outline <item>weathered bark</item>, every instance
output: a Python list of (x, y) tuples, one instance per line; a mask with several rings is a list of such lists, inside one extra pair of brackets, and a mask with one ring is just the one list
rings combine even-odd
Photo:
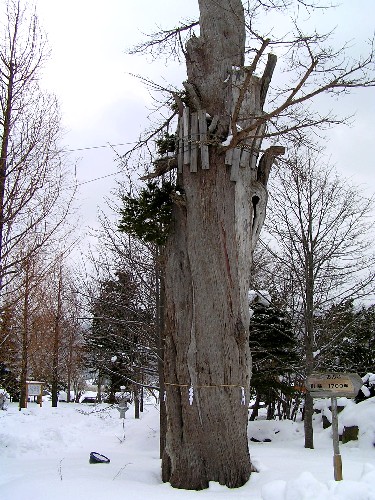
[(220, 115), (219, 133), (224, 133), (228, 130), (230, 123), (230, 106), (228, 106), (228, 88), (230, 84), (228, 77), (233, 67), (242, 67), (244, 63), (245, 42), (246, 38), (243, 7), (241, 0), (221, 0), (217, 1), (207, 0), (199, 0), (200, 16), (200, 37), (194, 37), (189, 40), (186, 47), (187, 51), (186, 59), (188, 82), (197, 92), (201, 107), (207, 111), (211, 116)]
[[(174, 486), (195, 489), (207, 487), (210, 479), (235, 488), (248, 480), (251, 469), (246, 436), (247, 406), (241, 404), (241, 386), (248, 390), (250, 378), (250, 358), (248, 338), (248, 307), (243, 307), (240, 296), (238, 260), (235, 229), (234, 187), (231, 183), (222, 158), (211, 159), (211, 167), (207, 172), (202, 170), (194, 175), (187, 172), (184, 182), (186, 197), (186, 206), (176, 210), (176, 222), (166, 269), (166, 331), (165, 376), (167, 416), (168, 425), (163, 467), (163, 478)], [(189, 386), (194, 388), (193, 405), (189, 404)], [(221, 169), (225, 175), (217, 175), (217, 169)]]
[(199, 490), (208, 486), (210, 480), (231, 487), (239, 487), (248, 480), (252, 469), (247, 442), (248, 399), (251, 371), (251, 358), (249, 348), (249, 316), (248, 297), (252, 250), (264, 219), (267, 191), (259, 179), (268, 176), (257, 173), (257, 160), (260, 144), (260, 138), (248, 137), (243, 143), (249, 152), (247, 164), (232, 177), (219, 142), (233, 130), (231, 119), (237, 114), (236, 123), (246, 126), (262, 114), (262, 81), (243, 68), (245, 37), (243, 8), (241, 0), (199, 0), (201, 37), (189, 40), (187, 47), (188, 81), (186, 85), (191, 109), (204, 109), (214, 120), (216, 131), (212, 127), (209, 139), (209, 169), (191, 169), (185, 164), (178, 180), (184, 191), (184, 200), (174, 206), (174, 226), (166, 246), (166, 300), (165, 379), (167, 418), (167, 434), (162, 466), (163, 478), (175, 487)]

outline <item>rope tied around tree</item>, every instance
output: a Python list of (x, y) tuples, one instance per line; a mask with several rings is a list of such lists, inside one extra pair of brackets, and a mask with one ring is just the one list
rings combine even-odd
[[(207, 384), (199, 385), (185, 384), (171, 383), (165, 382), (164, 384), (165, 386), (183, 388), (188, 388), (188, 392), (189, 404), (192, 405), (194, 400), (194, 389), (211, 388), (236, 388), (241, 390), (241, 405), (246, 405), (245, 386), (238, 384)], [(164, 401), (166, 401), (167, 396), (164, 390)]]

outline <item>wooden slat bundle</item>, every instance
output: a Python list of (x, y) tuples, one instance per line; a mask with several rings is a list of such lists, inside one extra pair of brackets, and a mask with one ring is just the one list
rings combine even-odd
[(206, 112), (202, 110), (190, 113), (189, 107), (185, 107), (183, 112), (183, 116), (179, 118), (178, 129), (178, 172), (181, 173), (184, 165), (190, 166), (190, 172), (197, 172), (198, 169), (199, 157), (200, 156), (201, 169), (209, 169), (209, 150), (207, 142), (208, 138), (207, 127)]
[[(207, 116), (205, 110), (190, 113), (190, 108), (184, 108), (182, 117), (179, 118), (178, 129), (178, 172), (182, 174), (183, 166), (189, 166), (191, 172), (197, 172), (199, 163), (200, 163), (202, 170), (209, 169), (209, 152), (208, 139)], [(231, 180), (235, 182), (238, 178), (238, 174), (239, 168), (245, 168), (249, 167), (251, 156), (251, 151), (238, 147), (236, 148), (227, 150), (225, 158), (225, 164), (231, 166)]]

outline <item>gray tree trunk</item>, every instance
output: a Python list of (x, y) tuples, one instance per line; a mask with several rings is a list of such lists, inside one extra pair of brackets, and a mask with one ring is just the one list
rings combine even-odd
[(140, 407), (139, 390), (139, 386), (136, 384), (135, 383), (133, 393), (134, 391), (134, 411), (135, 409), (134, 417), (135, 419), (139, 419), (140, 417)]
[(55, 316), (55, 320), (54, 331), (53, 354), (52, 352), (53, 359), (51, 392), (52, 394), (52, 407), (58, 407), (58, 395), (59, 391), (58, 389), (59, 367), (59, 352), (61, 332), (60, 333), (61, 327), (62, 299), (62, 270), (60, 266), (59, 275), (56, 318)]
[(165, 449), (166, 427), (167, 422), (166, 417), (166, 407), (164, 397), (165, 390), (164, 381), (164, 342), (165, 338), (164, 323), (165, 294), (164, 275), (165, 272), (163, 258), (159, 251), (158, 247), (155, 261), (156, 277), (156, 322), (157, 342), (158, 364), (159, 387), (160, 429), (159, 433), (160, 441), (159, 450), (160, 448), (160, 458), (162, 458)]
[(24, 264), (24, 271), (25, 275), (24, 286), (24, 295), (23, 300), (22, 321), (21, 346), (21, 363), (20, 386), (20, 393), (19, 410), (27, 407), (27, 387), (28, 365), (28, 358), (29, 338), (30, 334), (29, 330), (30, 316), (29, 318), (30, 308), (30, 282), (31, 278), (30, 267), (30, 260), (28, 258)]
[[(303, 237), (305, 258), (305, 302), (304, 306), (305, 326), (305, 362), (306, 378), (312, 374), (314, 367), (314, 357), (313, 353), (314, 345), (314, 258), (314, 240), (312, 232), (313, 218), (312, 208), (309, 203), (308, 210), (309, 223), (306, 234), (304, 233)], [(305, 396), (304, 419), (305, 448), (314, 449), (313, 428), (313, 414), (314, 416), (313, 399), (308, 391)]]
[[(265, 178), (256, 171), (260, 140), (248, 137), (245, 142), (249, 153), (247, 166), (236, 170), (226, 165), (225, 153), (219, 143), (231, 132), (231, 119), (240, 107), (236, 122), (243, 128), (262, 114), (264, 80), (251, 75), (245, 83), (248, 73), (244, 68), (245, 30), (243, 7), (241, 0), (199, 0), (201, 37), (188, 40), (186, 57), (188, 77), (186, 87), (190, 111), (205, 110), (217, 123), (209, 148), (209, 168), (202, 169), (201, 159), (196, 172), (185, 164), (178, 179), (184, 191), (184, 201), (175, 205), (173, 231), (166, 245), (165, 314), (165, 385), (167, 420), (166, 442), (162, 464), (163, 480), (179, 488), (198, 489), (207, 488), (210, 480), (231, 487), (239, 487), (248, 480), (252, 469), (247, 441), (248, 400), (251, 372), (251, 358), (249, 348), (249, 315), (248, 296), (252, 250), (264, 217), (267, 193), (264, 185), (256, 179)], [(199, 143), (201, 154), (203, 158), (203, 144)], [(239, 92), (246, 85), (245, 93)]]

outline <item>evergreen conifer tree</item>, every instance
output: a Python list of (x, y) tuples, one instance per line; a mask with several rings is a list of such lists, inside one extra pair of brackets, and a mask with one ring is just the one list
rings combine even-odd
[(298, 359), (296, 349), (296, 342), (291, 323), (287, 315), (274, 304), (262, 300), (251, 304), (252, 314), (250, 325), (250, 345), (253, 363), (252, 389), (257, 393), (256, 401), (251, 419), (255, 418), (262, 397), (268, 406), (267, 418), (272, 419), (274, 415), (276, 403), (280, 398), (285, 401), (294, 391), (284, 376), (293, 372)]
[(86, 337), (87, 364), (109, 382), (109, 401), (114, 402), (115, 398), (115, 392), (120, 390), (120, 386), (125, 385), (137, 377), (136, 369), (140, 366), (142, 355), (141, 342), (147, 320), (147, 313), (137, 305), (137, 285), (129, 272), (117, 271), (114, 278), (101, 281), (99, 294), (93, 301), (92, 308), (93, 316), (92, 325)]
[(375, 365), (375, 355), (374, 351), (375, 333), (375, 305), (368, 308), (363, 307), (360, 309), (356, 308), (352, 301), (349, 301), (340, 306), (333, 306), (325, 317), (321, 318), (321, 322), (325, 328), (325, 335), (321, 341), (322, 349), (320, 367), (325, 370), (354, 372), (363, 376), (374, 371)]

